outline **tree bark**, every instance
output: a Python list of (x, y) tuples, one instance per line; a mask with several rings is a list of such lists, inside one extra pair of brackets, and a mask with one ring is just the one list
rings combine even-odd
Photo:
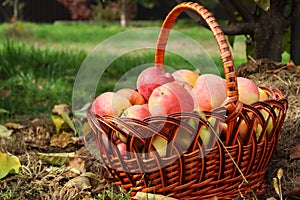
[(121, 0), (122, 4), (121, 17), (121, 25), (122, 27), (126, 27), (127, 26), (126, 11), (126, 0)]
[(255, 59), (266, 58), (272, 59), (272, 60), (280, 62), (282, 57), (283, 38), (284, 34), (287, 29), (289, 25), (284, 16), (285, 1), (277, 0), (272, 0), (270, 10), (266, 11), (261, 9), (260, 15), (255, 26), (255, 29), (253, 37), (254, 41), (254, 51)]
[(293, 2), (293, 7), (294, 9), (293, 19), (290, 20), (293, 22), (293, 23), (291, 27), (291, 50), (290, 52), (291, 58), (296, 65), (300, 65), (300, 42), (299, 38), (300, 28), (300, 19), (299, 10), (300, 10), (299, 6), (300, 2), (296, 0), (294, 1)]

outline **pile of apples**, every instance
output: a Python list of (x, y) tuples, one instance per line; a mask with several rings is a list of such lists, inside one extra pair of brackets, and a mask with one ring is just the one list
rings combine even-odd
[[(200, 75), (193, 71), (186, 69), (181, 69), (169, 74), (165, 69), (153, 66), (146, 69), (140, 73), (137, 80), (136, 89), (128, 88), (124, 88), (114, 92), (106, 92), (99, 95), (92, 104), (91, 109), (94, 114), (101, 115), (110, 115), (118, 117), (134, 118), (140, 120), (153, 116), (166, 116), (170, 114), (181, 112), (205, 111), (209, 111), (222, 105), (226, 99), (226, 80), (214, 74), (204, 74)], [(239, 97), (239, 101), (245, 104), (251, 104), (260, 100), (268, 100), (268, 95), (249, 79), (241, 77), (237, 77)], [(117, 136), (117, 145), (122, 155), (126, 154), (126, 139)], [(154, 146), (161, 147), (167, 145), (167, 141), (157, 138), (157, 144), (153, 143)]]

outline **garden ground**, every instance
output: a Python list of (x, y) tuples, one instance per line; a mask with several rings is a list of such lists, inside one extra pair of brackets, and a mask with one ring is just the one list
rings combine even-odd
[[(49, 107), (47, 112), (41, 114), (37, 111), (30, 113), (23, 112), (18, 115), (16, 110), (14, 115), (9, 115), (4, 121), (5, 125), (11, 132), (9, 137), (0, 137), (0, 150), (17, 156), (21, 161), (20, 175), (9, 175), (0, 180), (0, 199), (90, 199), (129, 199), (127, 195), (121, 192), (119, 188), (114, 186), (112, 178), (102, 164), (96, 159), (90, 155), (83, 142), (83, 136), (75, 132), (65, 118), (62, 120), (60, 109), (56, 109), (52, 112), (53, 105), (43, 101), (36, 105), (44, 104)], [(272, 88), (278, 88), (287, 94), (289, 102), (289, 107), (286, 119), (282, 129), (282, 134), (273, 156), (266, 175), (267, 194), (259, 198), (278, 197), (273, 188), (273, 179), (276, 175), (279, 168), (283, 169), (282, 189), (285, 196), (289, 199), (299, 199), (300, 193), (300, 151), (297, 147), (300, 143), (300, 112), (299, 101), (300, 75), (299, 68), (276, 63), (266, 60), (252, 61), (240, 66), (238, 73), (253, 80), (257, 83)], [(59, 62), (54, 65), (48, 64), (56, 70), (48, 70), (48, 77), (52, 78), (53, 84), (57, 84), (53, 76), (68, 77), (71, 84), (74, 79), (74, 73), (79, 66), (66, 68), (68, 72), (63, 71)], [(17, 72), (6, 70), (7, 76), (0, 74), (3, 82), (12, 79), (6, 78)], [(28, 79), (18, 79), (12, 83), (28, 80), (28, 83), (35, 80), (27, 76), (22, 76)], [(27, 69), (32, 63), (23, 60), (24, 66), (18, 69)], [(66, 91), (54, 95), (70, 95), (71, 89)], [(53, 99), (54, 104), (70, 103)], [(24, 84), (18, 84), (17, 88), (24, 91)], [(8, 90), (2, 85), (0, 89), (3, 94)], [(40, 78), (33, 85), (43, 84)], [(46, 31), (40, 31), (41, 37), (45, 37)], [(63, 137), (56, 136), (58, 131), (62, 133)], [(189, 33), (193, 35), (197, 31), (193, 30)], [(76, 65), (68, 61), (67, 65)], [(21, 101), (15, 106), (22, 106)], [(17, 67), (22, 61), (12, 67)], [(56, 41), (60, 40), (56, 34)], [(81, 55), (81, 59), (85, 57), (81, 54), (75, 55)], [(36, 72), (32, 67), (30, 71)], [(29, 54), (25, 53), (24, 59)], [(46, 62), (51, 64), (51, 59)], [(68, 153), (63, 155), (57, 153)], [(63, 84), (58, 81), (58, 85)], [(26, 106), (30, 107), (30, 102)], [(44, 53), (37, 56), (48, 54)], [(41, 42), (46, 40), (37, 40)], [(66, 88), (69, 86), (62, 85)], [(27, 52), (33, 51), (29, 49)]]

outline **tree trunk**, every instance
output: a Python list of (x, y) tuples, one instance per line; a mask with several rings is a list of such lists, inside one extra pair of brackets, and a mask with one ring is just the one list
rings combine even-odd
[(122, 27), (126, 27), (127, 26), (126, 11), (126, 0), (121, 0), (122, 4), (121, 19), (121, 25)]
[(295, 20), (292, 26), (291, 31), (291, 58), (296, 65), (300, 65), (300, 42), (299, 38), (300, 28), (300, 16), (298, 16)]
[(266, 58), (271, 59), (275, 61), (281, 62), (282, 56), (283, 38), (284, 34), (287, 29), (288, 25), (289, 25), (285, 18), (283, 14), (286, 1), (273, 0), (271, 3), (271, 8), (267, 11), (261, 10), (261, 13), (255, 27), (254, 34), (253, 39), (254, 37), (254, 51), (255, 59)]

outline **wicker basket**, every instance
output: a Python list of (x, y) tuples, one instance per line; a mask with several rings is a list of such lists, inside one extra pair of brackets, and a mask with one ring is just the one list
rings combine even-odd
[[(260, 191), (264, 184), (264, 177), (267, 167), (277, 143), (288, 105), (287, 100), (280, 90), (261, 87), (269, 96), (269, 100), (257, 102), (251, 105), (242, 104), (238, 99), (238, 93), (235, 69), (230, 49), (222, 31), (212, 14), (199, 4), (187, 2), (178, 5), (169, 13), (164, 22), (158, 39), (155, 60), (156, 67), (163, 67), (165, 49), (168, 38), (169, 32), (179, 14), (188, 9), (194, 11), (204, 19), (211, 30), (218, 44), (225, 72), (226, 81), (227, 99), (225, 105), (210, 112), (204, 112), (205, 118), (197, 113), (178, 113), (163, 117), (152, 117), (142, 121), (133, 119), (94, 115), (89, 108), (87, 112), (88, 119), (93, 132), (99, 155), (101, 159), (115, 179), (115, 183), (133, 194), (139, 191), (163, 194), (180, 199), (206, 199), (216, 196), (223, 199), (229, 199), (250, 192), (250, 186), (254, 192)], [(154, 136), (159, 136), (168, 140), (168, 145), (166, 155), (162, 155), (156, 152), (152, 144)], [(114, 136), (116, 132), (127, 138), (127, 154), (122, 156), (115, 144)], [(189, 148), (181, 148), (176, 139), (183, 131), (191, 139)], [(200, 134), (205, 126), (211, 135), (210, 145), (204, 145)], [(246, 126), (247, 137), (241, 137), (241, 128)], [(245, 183), (243, 177), (232, 160), (234, 160), (249, 183)], [(218, 133), (226, 148), (222, 145), (213, 132)], [(213, 126), (209, 126), (206, 119), (214, 118)], [(222, 130), (225, 123), (226, 131)], [(107, 146), (107, 138), (110, 142)], [(190, 120), (194, 121), (192, 126)]]

